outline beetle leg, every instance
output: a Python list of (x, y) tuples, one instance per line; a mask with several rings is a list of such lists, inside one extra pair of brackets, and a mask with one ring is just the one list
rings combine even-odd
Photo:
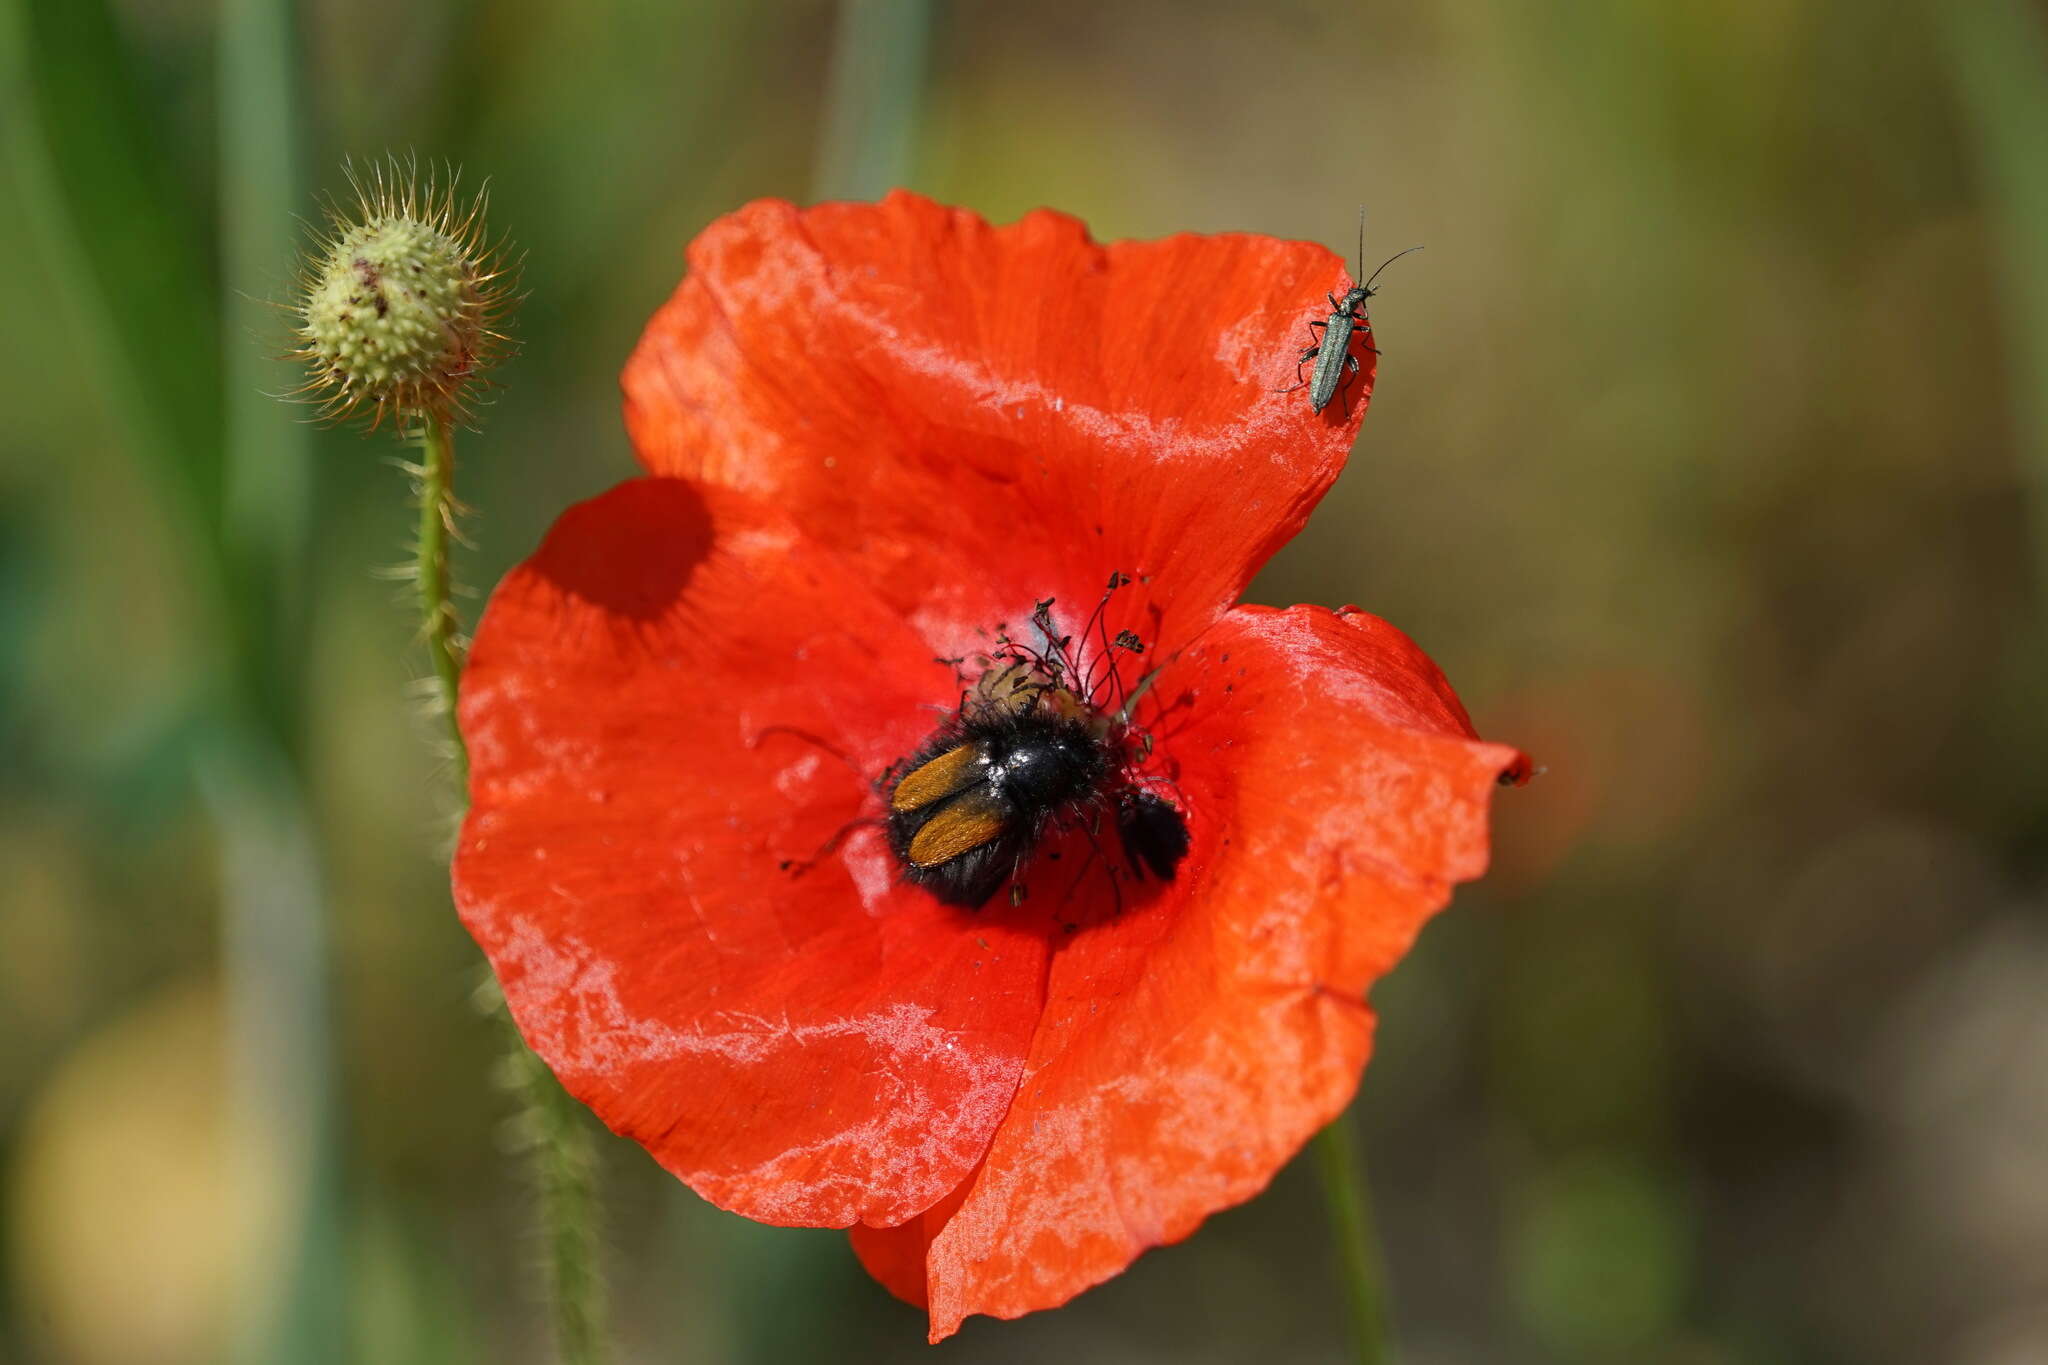
[(1320, 346), (1311, 346), (1303, 350), (1298, 360), (1297, 367), (1297, 383), (1293, 386), (1270, 391), (1276, 393), (1290, 393), (1308, 385), (1309, 380), (1303, 377), (1302, 368), (1310, 360), (1320, 353)]
[(1343, 401), (1343, 408), (1347, 421), (1349, 417), (1349, 405), (1348, 394), (1354, 377), (1361, 372), (1361, 363), (1356, 355), (1347, 354), (1344, 374), (1338, 389), (1338, 395)]
[(1297, 363), (1297, 384), (1290, 387), (1272, 390), (1276, 394), (1290, 393), (1307, 386), (1309, 381), (1302, 376), (1302, 367), (1320, 354), (1322, 339), (1318, 337), (1314, 329), (1321, 328), (1327, 329), (1329, 322), (1321, 320), (1311, 320), (1305, 325), (1309, 328), (1313, 344), (1306, 347), (1300, 352)]

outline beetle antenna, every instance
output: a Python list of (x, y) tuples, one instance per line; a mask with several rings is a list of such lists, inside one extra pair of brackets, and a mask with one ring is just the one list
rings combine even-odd
[(776, 724), (766, 726), (747, 739), (748, 748), (759, 748), (765, 740), (774, 735), (786, 735), (815, 746), (836, 759), (856, 774), (865, 775), (863, 768), (841, 749), (819, 735), (798, 727)]
[[(1363, 234), (1366, 212), (1366, 206), (1360, 204), (1358, 212), (1356, 258), (1356, 270), (1362, 274), (1363, 252)], [(1355, 274), (1354, 283), (1358, 279)]]
[(1373, 274), (1366, 284), (1366, 288), (1369, 294), (1373, 284), (1388, 265), (1408, 254), (1423, 249), (1423, 245), (1417, 245), (1395, 254), (1382, 264)]
[(807, 859), (778, 859), (778, 868), (793, 879), (803, 876), (832, 855), (854, 830), (864, 827), (879, 827), (882, 823), (881, 817), (856, 817), (842, 825)]

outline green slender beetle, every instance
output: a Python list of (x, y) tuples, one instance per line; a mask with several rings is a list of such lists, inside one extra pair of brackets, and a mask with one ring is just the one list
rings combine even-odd
[[(1408, 248), (1382, 264), (1364, 284), (1355, 284), (1340, 300), (1332, 294), (1326, 296), (1333, 310), (1327, 319), (1307, 322), (1313, 343), (1301, 351), (1297, 366), (1316, 361), (1309, 378), (1279, 392), (1292, 392), (1304, 386), (1309, 387), (1312, 410), (1319, 414), (1362, 366), (1351, 345), (1354, 332), (1362, 330), (1366, 338), (1371, 336), (1370, 321), (1364, 306), (1374, 295), (1373, 283), (1392, 261), (1421, 247)], [(1359, 226), (1359, 265), (1361, 274), (1364, 212), (1361, 208)], [(1367, 341), (1362, 348), (1376, 355), (1377, 351)], [(1318, 338), (1316, 328), (1324, 329)]]

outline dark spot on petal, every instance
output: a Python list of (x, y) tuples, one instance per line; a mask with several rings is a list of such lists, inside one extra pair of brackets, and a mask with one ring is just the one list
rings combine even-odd
[(710, 551), (713, 531), (711, 516), (700, 493), (683, 480), (639, 479), (567, 511), (551, 531), (528, 567), (559, 588), (604, 610), (641, 621), (657, 618), (669, 609)]

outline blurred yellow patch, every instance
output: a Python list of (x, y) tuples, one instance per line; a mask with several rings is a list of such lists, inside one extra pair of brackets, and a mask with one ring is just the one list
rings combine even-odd
[(274, 1154), (228, 1143), (223, 1012), (213, 984), (187, 982), (162, 990), (88, 1035), (63, 1056), (28, 1106), (10, 1179), (10, 1256), (18, 1270), (23, 1320), (54, 1358), (86, 1365), (179, 1365), (227, 1358), (231, 1295), (241, 1266), (274, 1261), (280, 1182)]

